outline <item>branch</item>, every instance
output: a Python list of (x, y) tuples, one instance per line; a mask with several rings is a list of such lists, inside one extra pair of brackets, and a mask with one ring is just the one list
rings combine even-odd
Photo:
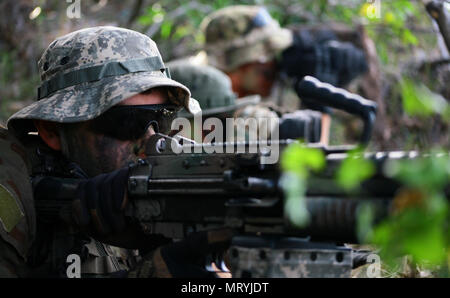
[(138, 0), (136, 1), (131, 14), (127, 22), (126, 23), (126, 27), (130, 28), (136, 19), (140, 14), (144, 1), (145, 0)]
[(426, 4), (426, 9), (429, 14), (432, 18), (437, 24), (440, 31), (447, 47), (447, 50), (450, 51), (450, 14), (447, 9), (445, 5), (450, 5), (450, 3), (446, 3), (439, 1), (432, 1)]

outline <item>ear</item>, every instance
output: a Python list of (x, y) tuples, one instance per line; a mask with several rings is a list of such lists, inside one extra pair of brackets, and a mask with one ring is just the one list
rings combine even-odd
[(54, 150), (58, 151), (61, 150), (61, 146), (60, 135), (59, 135), (57, 123), (53, 122), (46, 121), (40, 120), (34, 120), (34, 124), (36, 127), (41, 138), (48, 146)]

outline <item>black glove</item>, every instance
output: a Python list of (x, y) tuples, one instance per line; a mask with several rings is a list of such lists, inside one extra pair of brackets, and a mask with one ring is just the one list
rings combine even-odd
[[(294, 33), (294, 39), (292, 45), (283, 51), (279, 64), (280, 70), (293, 79), (294, 90), (304, 76), (309, 75), (315, 77), (321, 81), (340, 87), (344, 86), (359, 75), (367, 71), (368, 67), (364, 52), (348, 42), (340, 42), (334, 35), (318, 34), (314, 36), (307, 31), (303, 31)], [(317, 103), (313, 100), (302, 97), (302, 108), (320, 111), (329, 114), (331, 110)]]
[(215, 272), (211, 272), (205, 269), (209, 260), (215, 256), (223, 254), (227, 250), (231, 243), (232, 233), (230, 229), (215, 230), (192, 233), (182, 240), (163, 246), (145, 257), (134, 276), (141, 277), (163, 277), (186, 278), (214, 278), (218, 277)]
[[(317, 56), (322, 58), (316, 69), (316, 76), (318, 79), (340, 87), (343, 87), (359, 75), (365, 73), (368, 69), (367, 62), (363, 51), (357, 48), (352, 44), (348, 42), (343, 42), (332, 40), (317, 46), (316, 47)], [(323, 78), (320, 78), (322, 72)], [(328, 74), (329, 79), (326, 78)]]
[(81, 227), (87, 228), (101, 235), (106, 235), (123, 231), (126, 226), (124, 210), (126, 204), (127, 184), (129, 173), (129, 166), (106, 174), (101, 174), (92, 178), (83, 180), (79, 185), (76, 192), (75, 209), (76, 219)]
[(334, 36), (327, 36), (323, 38), (310, 36), (303, 31), (295, 34), (292, 45), (283, 51), (279, 65), (282, 71), (292, 78), (300, 80), (307, 75), (313, 76), (322, 81), (341, 87), (348, 83), (357, 76), (368, 70), (367, 63), (363, 50), (356, 48), (352, 43), (338, 41)]

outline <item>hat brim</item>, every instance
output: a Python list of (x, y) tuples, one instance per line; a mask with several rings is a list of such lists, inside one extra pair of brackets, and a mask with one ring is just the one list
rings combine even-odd
[(34, 127), (31, 121), (23, 121), (26, 120), (43, 120), (61, 123), (73, 123), (87, 121), (95, 118), (100, 115), (113, 106), (130, 97), (155, 87), (174, 87), (174, 94), (178, 94), (180, 98), (175, 103), (189, 108), (190, 93), (189, 89), (183, 85), (158, 73), (152, 72), (140, 72), (118, 76), (108, 77), (98, 81), (80, 84), (56, 91), (55, 93), (20, 110), (10, 117), (7, 122), (8, 129), (21, 133), (27, 132)]
[[(234, 104), (229, 106), (213, 108), (211, 109), (203, 109), (202, 107), (202, 111), (201, 115), (204, 116), (208, 116), (227, 113), (233, 112), (243, 107), (250, 105), (255, 105), (261, 102), (261, 97), (258, 95), (251, 95), (249, 96), (248, 96), (236, 99)], [(191, 118), (194, 116), (185, 110), (183, 108), (178, 114), (179, 117)]]
[[(216, 44), (207, 47), (208, 59), (209, 64), (223, 71), (232, 71), (238, 67), (245, 64), (255, 62), (260, 62), (264, 63), (274, 59), (276, 55), (292, 45), (293, 39), (292, 32), (288, 29), (276, 26), (267, 28), (260, 32), (259, 36), (255, 34), (255, 38), (244, 43), (235, 45), (228, 45), (219, 46)], [(270, 32), (270, 34), (266, 34), (263, 32)]]

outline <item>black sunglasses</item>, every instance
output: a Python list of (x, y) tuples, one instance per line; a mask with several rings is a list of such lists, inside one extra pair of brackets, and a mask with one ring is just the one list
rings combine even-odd
[(155, 104), (153, 105), (122, 105), (114, 106), (98, 117), (92, 120), (90, 128), (95, 132), (107, 135), (114, 138), (122, 140), (136, 140), (142, 137), (147, 131), (150, 125), (152, 125), (155, 132), (166, 133), (170, 131), (172, 123), (181, 107), (169, 104)]

